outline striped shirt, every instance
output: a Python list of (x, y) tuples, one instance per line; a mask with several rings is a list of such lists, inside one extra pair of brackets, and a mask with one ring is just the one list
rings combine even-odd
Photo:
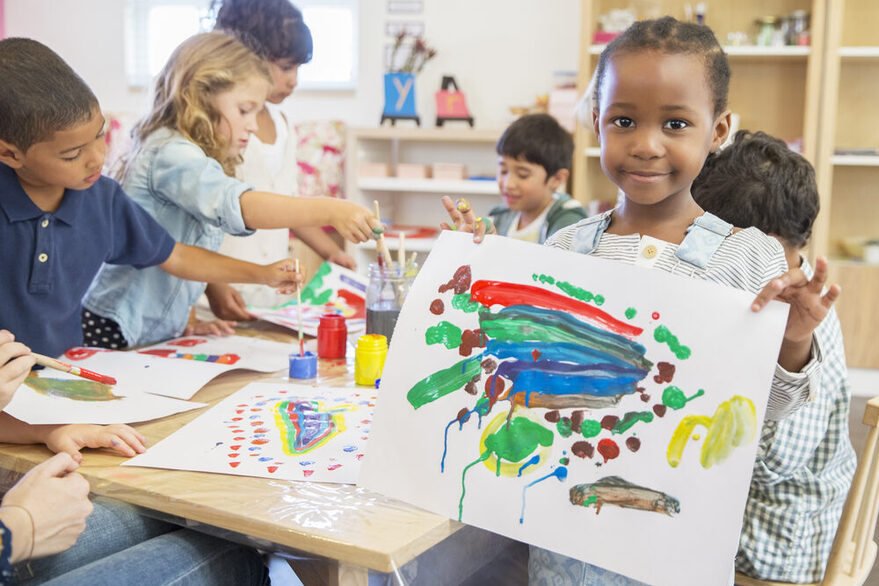
[[(849, 452), (840, 443), (847, 440), (848, 392), (846, 386), (844, 360), (825, 369), (823, 348), (826, 344), (835, 360), (842, 357), (841, 339), (825, 332), (840, 328), (833, 312), (813, 334), (812, 359), (799, 373), (790, 373), (777, 364), (772, 383), (748, 501), (737, 563), (737, 570), (756, 576), (794, 581), (801, 576), (812, 576), (816, 567), (820, 579), (840, 513), (851, 476), (850, 463), (842, 464)], [(703, 269), (677, 257), (677, 245), (639, 234), (617, 235), (603, 232), (590, 254), (599, 258), (647, 267), (729, 286), (757, 294), (772, 280), (788, 270), (783, 248), (778, 242), (755, 228), (747, 228), (726, 236)], [(532, 546), (529, 564), (529, 584), (540, 586), (552, 584), (641, 584), (635, 580)], [(586, 223), (607, 221), (610, 211), (560, 230), (546, 241), (546, 245), (566, 250), (574, 250), (577, 230)], [(829, 427), (826, 416), (819, 425), (814, 422), (825, 412), (811, 406), (829, 401), (839, 408)], [(827, 472), (814, 476), (809, 483), (795, 462), (803, 462)], [(827, 398), (841, 392), (845, 395), (845, 401)]]

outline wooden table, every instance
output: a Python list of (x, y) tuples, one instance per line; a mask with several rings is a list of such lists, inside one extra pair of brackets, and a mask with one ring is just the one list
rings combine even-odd
[[(330, 584), (367, 585), (369, 569), (392, 572), (459, 530), (461, 524), (354, 486), (300, 482), (204, 473), (118, 466), (123, 459), (100, 451), (86, 450), (80, 472), (89, 482), (93, 493), (136, 505), (188, 526), (272, 551), (305, 554), (322, 558), (317, 570), (322, 583), (327, 576)], [(252, 381), (289, 382), (279, 374), (263, 375), (245, 371), (232, 371), (217, 377), (198, 392), (192, 399), (213, 405)], [(0, 468), (22, 473), (51, 455), (42, 445), (25, 446), (0, 444)], [(154, 444), (205, 412), (204, 408), (133, 426)], [(353, 361), (321, 361), (317, 382), (334, 386), (353, 386)], [(293, 338), (275, 326), (259, 326), (256, 335), (290, 341), (294, 350)], [(254, 335), (255, 329), (239, 331), (243, 335)]]

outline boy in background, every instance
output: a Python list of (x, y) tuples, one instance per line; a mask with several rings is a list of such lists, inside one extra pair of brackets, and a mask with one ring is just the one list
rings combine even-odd
[[(833, 308), (815, 331), (825, 355), (819, 385), (811, 400), (787, 418), (764, 422), (745, 513), (736, 564), (737, 571), (754, 578), (784, 582), (805, 583), (821, 581), (857, 461), (850, 442), (848, 426), (850, 395), (840, 324)], [(754, 133), (739, 130), (732, 144), (710, 158), (691, 188), (694, 199), (703, 209), (739, 227), (754, 226), (781, 242), (790, 268), (801, 268), (810, 279), (814, 272), (800, 252), (807, 243), (820, 206), (814, 170), (805, 158), (789, 149), (784, 142), (761, 132)]]
[[(565, 186), (570, 173), (574, 147), (572, 137), (553, 117), (546, 114), (532, 114), (523, 116), (511, 124), (504, 132), (496, 144), (498, 159), (497, 180), (504, 204), (489, 210), (488, 232), (541, 244), (556, 231), (588, 216), (581, 204), (566, 194), (556, 191)], [(465, 214), (470, 209), (470, 203), (464, 198), (455, 203), (446, 195), (442, 203), (451, 214), (453, 209)]]

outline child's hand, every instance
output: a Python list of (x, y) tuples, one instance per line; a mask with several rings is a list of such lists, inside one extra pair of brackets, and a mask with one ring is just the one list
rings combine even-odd
[(291, 293), (296, 291), (304, 282), (304, 275), (296, 269), (297, 262), (291, 259), (286, 259), (272, 264), (265, 266), (266, 272), (265, 284), (277, 289), (281, 293)]
[(372, 239), (374, 235), (373, 229), (380, 229), (382, 224), (373, 214), (373, 212), (362, 206), (346, 200), (327, 199), (326, 203), (330, 206), (330, 224), (346, 239), (355, 243), (361, 243)]
[[(20, 562), (30, 551), (30, 558), (43, 557), (64, 551), (71, 547), (86, 527), (86, 519), (94, 508), (88, 498), (89, 484), (81, 475), (75, 472), (78, 466), (67, 454), (58, 454), (34, 467), (5, 494), (0, 505), (4, 507), (7, 515), (26, 514), (17, 507), (24, 508), (32, 518), (23, 520), (25, 530), (13, 533), (13, 538), (21, 547), (13, 547), (12, 562)], [(32, 546), (23, 541), (30, 538), (31, 519), (33, 523)], [(25, 540), (19, 540), (23, 534)]]
[(145, 452), (146, 438), (131, 427), (123, 424), (115, 424), (106, 426), (85, 424), (60, 425), (51, 430), (46, 437), (45, 443), (49, 449), (57, 453), (63, 452), (68, 454), (78, 463), (82, 461), (80, 450), (84, 448), (107, 448), (128, 457)]
[(194, 320), (189, 322), (184, 331), (183, 336), (202, 335), (215, 335), (220, 336), (233, 335), (235, 332), (233, 327), (237, 325), (237, 321), (219, 320), (208, 321)]
[(478, 243), (482, 241), (485, 234), (496, 234), (496, 230), (490, 219), (477, 217), (468, 200), (463, 197), (455, 202), (448, 196), (443, 196), (441, 200), (454, 226), (444, 222), (441, 223), (441, 229), (448, 230), (455, 230), (474, 234), (474, 242)]
[(329, 262), (356, 271), (357, 267), (355, 260), (341, 249), (340, 249), (330, 254), (326, 259)]
[(227, 284), (219, 283), (211, 283), (207, 285), (205, 292), (212, 312), (216, 317), (225, 320), (251, 320), (258, 318), (248, 311), (244, 300), (240, 293), (233, 287)]
[(16, 390), (22, 383), (35, 363), (34, 357), (30, 354), (30, 349), (21, 343), (14, 342), (14, 335), (6, 330), (0, 330), (0, 411), (8, 404)]

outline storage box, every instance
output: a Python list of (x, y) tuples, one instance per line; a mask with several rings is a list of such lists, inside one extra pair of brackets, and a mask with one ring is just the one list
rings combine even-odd
[(359, 172), (360, 177), (390, 177), (390, 166), (388, 163), (368, 162), (364, 161), (360, 163)]
[(397, 166), (397, 178), (416, 179), (422, 179), (430, 177), (430, 170), (428, 166), (424, 164), (406, 163), (399, 163)]
[(466, 168), (463, 164), (451, 163), (434, 163), (432, 166), (432, 175), (434, 179), (443, 180), (459, 180), (466, 179)]

